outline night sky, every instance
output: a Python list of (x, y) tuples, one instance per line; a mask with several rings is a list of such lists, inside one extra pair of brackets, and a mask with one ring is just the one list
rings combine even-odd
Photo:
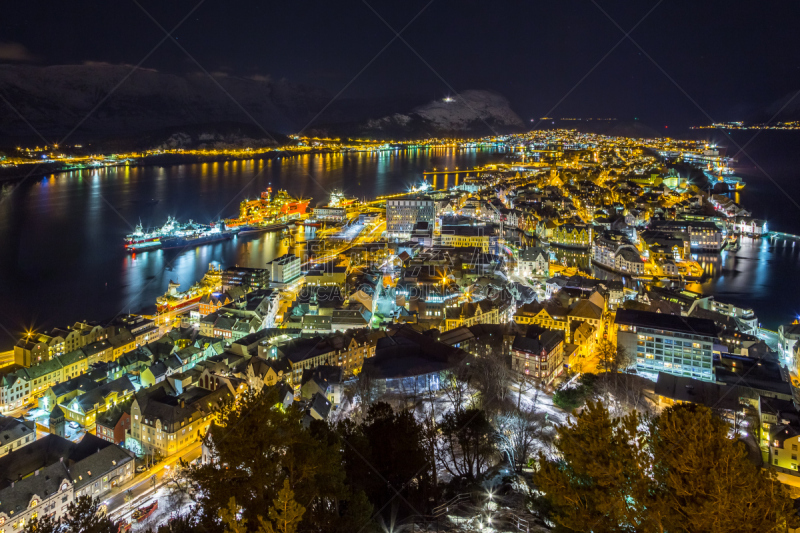
[[(375, 12), (399, 31), (424, 9), (401, 35), (420, 57), (400, 39), (394, 40), (341, 95), (348, 98), (442, 97), (466, 89), (493, 89), (509, 98), (515, 111), (525, 120), (542, 116), (639, 118), (651, 124), (707, 124), (709, 120), (692, 99), (715, 120), (738, 120), (800, 88), (800, 53), (796, 30), (800, 15), (799, 2), (688, 1), (682, 0), (645, 1), (567, 0), (548, 2), (422, 1), (270, 2), (205, 0), (173, 35), (208, 71), (240, 76), (266, 76), (319, 87), (335, 95), (395, 36)], [(97, 62), (137, 64), (165, 35), (134, 1), (53, 3), (40, 0), (16, 3), (2, 22), (0, 62), (45, 65)], [(176, 46), (167, 40), (141, 66), (174, 73), (196, 71), (198, 67)], [(169, 30), (197, 5), (196, 0), (142, 0), (141, 6)], [(644, 51), (626, 38), (612, 51), (623, 35), (653, 9), (631, 35)]]

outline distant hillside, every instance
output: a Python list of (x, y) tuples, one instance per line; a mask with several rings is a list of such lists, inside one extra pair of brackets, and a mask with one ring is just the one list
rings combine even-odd
[[(296, 133), (310, 125), (308, 133), (331, 133), (343, 136), (371, 136), (409, 138), (433, 135), (465, 135), (520, 131), (524, 125), (503, 96), (487, 91), (465, 91), (451, 102), (437, 101), (422, 105), (413, 97), (402, 99), (336, 99), (321, 89), (260, 77), (248, 78), (216, 74), (213, 79), (202, 73), (178, 75), (147, 69), (132, 70), (129, 65), (85, 64), (56, 66), (0, 65), (0, 92), (33, 127), (51, 142), (61, 139), (80, 123), (79, 128), (69, 137), (72, 143), (102, 142), (103, 146), (136, 147), (171, 146), (175, 147), (218, 146), (249, 146), (271, 142), (271, 136), (282, 142), (278, 134)], [(17, 113), (6, 105), (0, 105), (0, 143), (10, 144), (22, 140), (40, 144), (40, 139)]]
[[(172, 127), (212, 123), (237, 122), (257, 125), (268, 130), (290, 132), (300, 128), (329, 101), (330, 97), (323, 91), (286, 82), (217, 75), (213, 80), (203, 73), (176, 75), (141, 68), (130, 74), (132, 67), (122, 65), (88, 64), (43, 67), (0, 65), (0, 93), (44, 136), (63, 137), (84, 118), (90, 116), (73, 135), (73, 140), (88, 137), (126, 135)], [(31, 128), (5, 105), (0, 107), (0, 130), (5, 137), (32, 136)], [(236, 102), (248, 112), (243, 112)]]

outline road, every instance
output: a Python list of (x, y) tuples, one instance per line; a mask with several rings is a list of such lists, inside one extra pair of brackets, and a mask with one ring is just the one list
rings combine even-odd
[[(107, 507), (108, 513), (115, 519), (125, 518), (129, 519), (132, 511), (148, 500), (149, 496), (154, 490), (152, 479), (155, 475), (156, 482), (155, 489), (162, 487), (175, 470), (180, 459), (190, 462), (200, 457), (202, 453), (202, 444), (198, 442), (167, 458), (152, 468), (136, 476), (133, 480), (113, 490), (110, 494), (106, 496), (103, 502)], [(126, 494), (130, 490), (133, 497), (129, 502), (125, 502)]]

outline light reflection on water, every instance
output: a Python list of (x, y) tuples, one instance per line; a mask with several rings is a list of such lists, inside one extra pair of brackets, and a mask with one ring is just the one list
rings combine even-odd
[[(0, 323), (14, 334), (34, 325), (44, 329), (85, 319), (102, 321), (120, 312), (136, 311), (155, 302), (155, 298), (166, 291), (170, 278), (186, 288), (206, 272), (209, 263), (261, 267), (275, 257), (289, 251), (297, 254), (308, 236), (302, 228), (295, 232), (295, 241), (282, 240), (279, 233), (252, 234), (190, 250), (158, 250), (129, 256), (122, 247), (122, 239), (140, 220), (145, 227), (161, 226), (168, 216), (205, 222), (237, 214), (240, 200), (257, 197), (265, 188), (284, 189), (296, 196), (313, 197), (312, 205), (326, 203), (331, 190), (342, 190), (347, 194), (364, 199), (399, 192), (422, 180), (422, 171), (436, 167), (467, 168), (503, 160), (504, 155), (494, 150), (438, 148), (373, 153), (309, 154), (272, 160), (230, 161), (173, 166), (125, 167), (84, 170), (31, 178), (18, 187), (3, 187), (0, 208), (0, 281), (5, 299), (0, 308)], [(8, 349), (16, 339), (0, 334), (0, 350)]]

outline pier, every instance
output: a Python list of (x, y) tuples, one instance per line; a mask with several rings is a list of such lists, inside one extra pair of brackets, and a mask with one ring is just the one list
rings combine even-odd
[(800, 241), (800, 235), (797, 235), (780, 232), (770, 231), (765, 235), (771, 240), (785, 240)]

